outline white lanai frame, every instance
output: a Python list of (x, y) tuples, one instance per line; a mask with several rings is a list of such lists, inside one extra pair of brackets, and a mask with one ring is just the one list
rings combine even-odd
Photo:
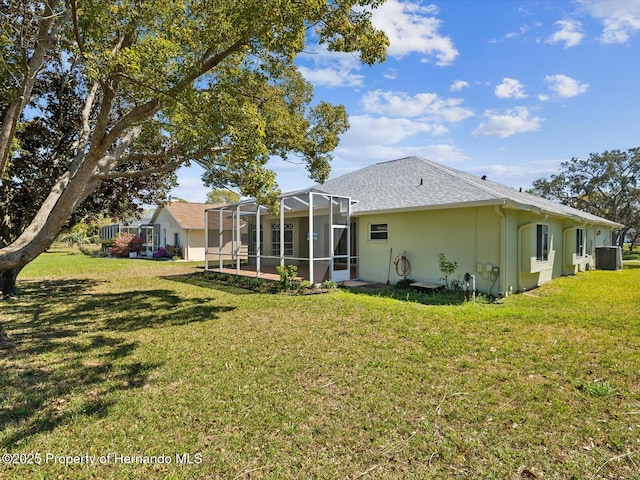
[(257, 205), (254, 199), (245, 200), (234, 204), (210, 209), (205, 212), (206, 251), (204, 267), (208, 270), (221, 270), (235, 267), (235, 273), (239, 275), (244, 271), (254, 271), (257, 278), (270, 267), (294, 264), (299, 265), (299, 275), (313, 283), (319, 283), (325, 280), (343, 281), (351, 278), (352, 253), (351, 248), (351, 201), (349, 197), (332, 195), (313, 188), (283, 195), (279, 200), (279, 215), (271, 215), (264, 206)]

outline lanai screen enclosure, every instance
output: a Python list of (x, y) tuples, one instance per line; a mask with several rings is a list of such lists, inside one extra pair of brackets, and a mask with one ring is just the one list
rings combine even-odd
[(298, 267), (299, 276), (316, 284), (326, 280), (343, 281), (357, 277), (357, 255), (355, 249), (356, 226), (351, 221), (351, 198), (329, 194), (316, 189), (309, 189), (290, 193), (281, 196), (279, 204), (279, 215), (270, 214), (264, 206), (259, 206), (253, 198), (233, 204), (210, 209), (205, 212), (206, 245), (205, 266), (206, 270), (233, 271), (238, 275), (254, 275), (259, 277), (264, 273), (274, 273), (276, 266), (294, 265)]

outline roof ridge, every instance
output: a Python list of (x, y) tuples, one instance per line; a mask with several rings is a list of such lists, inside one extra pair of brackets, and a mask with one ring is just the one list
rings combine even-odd
[[(505, 196), (487, 186), (480, 183), (486, 181), (479, 178), (461, 171), (421, 157), (416, 157), (445, 173), (472, 186), (473, 186), (504, 200)], [(477, 179), (480, 181), (473, 180), (467, 177), (467, 175)]]

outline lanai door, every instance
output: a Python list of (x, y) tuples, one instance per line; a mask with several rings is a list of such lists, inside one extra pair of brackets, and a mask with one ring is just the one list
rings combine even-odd
[(333, 225), (333, 255), (331, 276), (332, 280), (338, 282), (345, 281), (350, 279), (350, 272), (349, 237), (349, 227), (343, 226), (339, 226)]
[(350, 280), (350, 202), (347, 198), (339, 198), (331, 202), (332, 218), (332, 257), (331, 276), (332, 280), (338, 282)]

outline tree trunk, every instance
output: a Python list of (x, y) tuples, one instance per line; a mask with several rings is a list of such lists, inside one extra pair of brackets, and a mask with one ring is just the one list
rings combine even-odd
[(22, 268), (46, 250), (52, 243), (77, 206), (97, 187), (97, 183), (92, 180), (92, 171), (96, 161), (88, 161), (83, 163), (73, 176), (68, 172), (63, 175), (52, 188), (48, 196), (42, 204), (38, 212), (29, 225), (14, 242), (0, 249), (0, 273)]
[[(16, 295), (16, 278), (23, 267), (20, 267), (0, 273), (0, 298), (12, 296)], [(0, 349), (13, 346), (13, 342), (3, 328), (2, 324), (0, 324)]]
[(21, 266), (0, 273), (0, 298), (4, 297), (15, 296), (17, 292), (16, 291), (16, 280), (18, 275), (23, 267)]
[(0, 349), (4, 348), (11, 347), (14, 345), (12, 340), (6, 333), (3, 328), (1, 324), (0, 325)]

